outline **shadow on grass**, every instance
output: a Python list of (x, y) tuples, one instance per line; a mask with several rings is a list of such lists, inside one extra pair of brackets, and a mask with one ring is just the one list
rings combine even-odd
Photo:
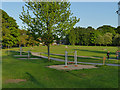
[(39, 86), (44, 87), (44, 85), (39, 82), (38, 81), (34, 76), (27, 72), (25, 74), (27, 75), (27, 79), (32, 82), (36, 84), (37, 85), (41, 85)]
[[(89, 57), (77, 57), (78, 61), (79, 59), (82, 59), (82, 60), (95, 60), (97, 59), (100, 60), (99, 58), (89, 58)], [(65, 56), (62, 55), (55, 55), (55, 54), (50, 57), (53, 57), (53, 58), (60, 58), (60, 59), (65, 59)], [(72, 60), (71, 59), (74, 59), (74, 56), (68, 56), (68, 59)], [(57, 57), (57, 56), (59, 56)], [(102, 59), (101, 60), (102, 60)]]
[[(8, 56), (13, 55), (20, 55), (20, 52), (18, 51), (9, 50), (9, 51), (6, 50), (5, 52)], [(27, 55), (27, 53), (26, 52), (22, 52), (22, 55)]]
[[(18, 51), (11, 51), (13, 50), (9, 51), (9, 55), (20, 55), (20, 52)], [(30, 57), (33, 58), (38, 58), (38, 56), (35, 56), (30, 53)], [(28, 53), (26, 52), (22, 52), (22, 55), (28, 55)], [(5, 52), (8, 53), (8, 51)]]
[(30, 73), (26, 72), (25, 74), (27, 75), (27, 79), (30, 81), (34, 82), (36, 84), (40, 84)]
[(68, 73), (72, 75), (73, 76), (77, 77), (81, 79), (82, 77), (82, 76), (78, 74), (74, 74), (74, 73), (70, 71), (65, 71)]
[[(58, 63), (51, 60), (52, 61), (48, 61), (48, 59), (45, 59), (38, 56), (35, 56), (30, 53), (30, 58), (40, 58), (35, 60), (33, 59), (23, 59), (24, 60), (23, 61), (28, 61), (32, 63), (41, 64), (39, 63), (44, 63), (48, 65), (50, 64), (51, 66), (51, 63)], [(18, 58), (19, 58), (23, 58), (21, 57), (14, 57), (14, 55), (19, 55), (19, 52), (11, 50), (10, 52), (9, 50), (9, 55), (8, 56), (12, 58), (14, 58), (18, 60)], [(27, 52), (23, 52), (23, 55), (27, 55)], [(7, 50), (6, 53), (8, 53)], [(26, 58), (28, 57), (23, 57), (25, 58)], [(21, 59), (20, 61), (21, 61), (23, 60)]]
[[(100, 51), (88, 50), (84, 50), (78, 49), (74, 49), (72, 50), (83, 51), (91, 52), (98, 53), (102, 53), (106, 55), (107, 53), (107, 51)], [(110, 52), (110, 54), (114, 54), (116, 53)]]
[[(115, 55), (115, 57), (111, 56), (110, 55), (110, 59), (117, 59)], [(92, 56), (94, 57), (101, 58), (102, 60), (103, 57), (96, 56)], [(106, 57), (107, 58), (106, 54), (104, 57)]]

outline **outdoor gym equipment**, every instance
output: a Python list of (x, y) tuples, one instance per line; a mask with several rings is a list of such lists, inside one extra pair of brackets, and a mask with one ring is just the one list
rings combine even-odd
[(75, 67), (77, 67), (77, 51), (74, 52), (74, 61), (73, 62), (69, 61), (68, 60), (67, 56), (68, 58), (68, 53), (69, 52), (65, 51), (65, 67), (67, 67), (67, 64), (70, 63), (75, 63)]
[(28, 51), (28, 58), (30, 58), (30, 51)]
[(27, 51), (28, 55), (22, 55), (23, 50), (21, 46), (20, 48), (20, 55), (13, 55), (16, 57), (26, 57), (30, 58), (30, 51)]
[(20, 47), (20, 55), (22, 55), (22, 51), (23, 51), (22, 47)]

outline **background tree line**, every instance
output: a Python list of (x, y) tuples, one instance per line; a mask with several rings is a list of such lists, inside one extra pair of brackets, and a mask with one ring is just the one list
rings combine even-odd
[(28, 46), (33, 45), (34, 47), (35, 43), (37, 46), (39, 42), (39, 38), (38, 40), (35, 40), (33, 36), (31, 36), (30, 32), (25, 30), (22, 30), (17, 27), (19, 27), (16, 22), (16, 20), (11, 17), (4, 11), (0, 9), (0, 12), (2, 12), (2, 47), (5, 48), (9, 46), (12, 47), (24, 46)]
[(99, 27), (96, 29), (95, 29), (91, 27), (84, 28), (80, 27), (75, 27), (77, 28), (72, 29), (66, 37), (67, 38), (64, 38), (66, 42), (65, 43), (65, 44), (78, 45), (86, 45), (86, 46), (90, 45), (94, 46), (92, 45), (101, 45), (99, 46), (103, 45), (107, 46), (108, 45), (112, 45), (119, 46), (120, 44), (120, 26), (119, 26), (116, 28), (108, 25), (104, 25), (100, 27)]
[[(112, 45), (119, 46), (120, 44), (120, 26), (116, 28), (108, 25), (104, 25), (100, 27), (99, 27), (96, 29), (95, 29), (91, 27), (84, 28), (82, 27), (76, 27), (71, 30), (70, 31), (67, 35), (64, 35), (64, 37), (60, 38), (58, 37), (60, 36), (56, 35), (55, 34), (53, 38), (58, 42), (56, 43), (61, 44), (61, 42), (67, 45), (71, 44), (72, 45), (87, 45), (85, 46), (92, 45), (92, 46), (99, 45), (99, 46), (103, 45), (108, 46), (106, 45), (110, 45), (114, 46)], [(35, 38), (37, 37), (33, 36), (29, 30), (23, 30), (19, 29), (19, 27), (16, 22), (16, 20), (11, 17), (4, 11), (0, 9), (2, 13), (2, 44), (3, 48), (8, 46), (9, 45), (11, 47), (26, 46), (30, 46), (39, 45), (40, 43), (40, 38)]]

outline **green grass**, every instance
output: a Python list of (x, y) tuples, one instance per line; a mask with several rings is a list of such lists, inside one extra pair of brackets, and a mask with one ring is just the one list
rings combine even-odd
[[(69, 71), (61, 70), (57, 70), (49, 68), (46, 67), (46, 66), (58, 64), (64, 64), (64, 62), (60, 62), (54, 61), (48, 62), (47, 59), (40, 58), (42, 59), (38, 60), (21, 60), (16, 58), (18, 57), (13, 57), (13, 55), (19, 54), (15, 52), (10, 52), (8, 57), (7, 55), (7, 50), (4, 49), (2, 55), (2, 61), (3, 71), (2, 69), (3, 88), (118, 88), (118, 67), (112, 66), (99, 66), (98, 68), (90, 69), (75, 70)], [(58, 46), (53, 47), (52, 45), (51, 49), (51, 53), (62, 54), (64, 54), (64, 47), (66, 46), (62, 46), (58, 47)], [(7, 84), (3, 82), (8, 79), (27, 79), (27, 81), (25, 82)], [(35, 47), (34, 46), (32, 51), (38, 52), (46, 52), (46, 47), (42, 46), (44, 47)], [(79, 52), (82, 52), (82, 51), (78, 51), (80, 56), (81, 55), (92, 56), (92, 55), (95, 52), (91, 52), (92, 54), (90, 54), (86, 51), (83, 51), (86, 52), (89, 54), (84, 54)], [(81, 47), (74, 47), (69, 46), (69, 48), (71, 47), (71, 50), (68, 51), (74, 51), (75, 48), (83, 48)], [(91, 50), (92, 47), (88, 48), (86, 48), (82, 47), (85, 49)], [(105, 54), (103, 53), (99, 53), (101, 54), (97, 56), (101, 56)], [(22, 48), (27, 51), (29, 48), (25, 47), (27, 48)], [(18, 49), (16, 48), (12, 49), (10, 50), (13, 50)], [(113, 50), (116, 48), (112, 47)], [(33, 56), (31, 57), (35, 57), (37, 56)], [(109, 50), (111, 47), (109, 48), (108, 46)], [(111, 51), (114, 53), (112, 50)], [(43, 48), (43, 50), (41, 49)], [(25, 52), (24, 54), (26, 54)]]
[[(103, 58), (100, 59), (94, 58), (80, 57), (78, 57), (77, 60), (79, 62), (84, 62), (97, 63), (103, 63)], [(106, 64), (120, 64), (120, 60), (110, 60), (112, 59), (108, 60), (106, 58), (106, 62), (105, 60)], [(50, 57), (57, 58), (65, 60), (65, 56), (55, 55), (50, 55)], [(69, 56), (68, 59), (70, 61), (74, 61), (74, 56)], [(45, 56), (47, 56), (46, 54)]]
[[(61, 45), (57, 46), (50, 46), (50, 52), (56, 54), (64, 54), (66, 50), (67, 51), (69, 52), (69, 55), (73, 55), (72, 51), (73, 52), (76, 50), (78, 54), (78, 55), (83, 56), (92, 56), (95, 57), (93, 56), (97, 57), (101, 57), (106, 56), (106, 52), (109, 51), (110, 51), (111, 55), (111, 57), (115, 57), (115, 53), (118, 48), (116, 47), (111, 47), (107, 46), (109, 47), (103, 46), (74, 46), (68, 45), (68, 48), (65, 48), (65, 45)], [(45, 46), (37, 46), (33, 47), (23, 47), (24, 52), (25, 51), (30, 50), (34, 52), (43, 52), (47, 53), (47, 47)], [(14, 50), (18, 50), (20, 48), (14, 48)]]
[[(68, 51), (68, 55), (74, 55), (74, 53), (72, 53), (76, 50), (77, 51), (77, 55), (80, 56), (84, 56), (95, 57), (99, 57), (102, 59), (99, 59), (95, 58), (97, 59), (89, 58), (80, 58), (79, 56), (78, 61), (83, 62), (87, 62), (98, 63), (102, 63), (103, 61), (103, 59), (101, 58), (106, 57), (107, 50), (108, 51), (110, 51), (110, 58), (111, 58), (115, 59), (116, 57), (115, 52), (116, 54), (116, 50), (119, 48), (115, 47), (111, 47), (107, 46), (109, 47), (103, 46), (72, 46), (68, 45), (68, 48), (65, 48), (65, 45), (62, 45), (58, 46), (51, 46), (50, 49), (50, 53), (55, 54), (65, 54), (65, 51)], [(45, 46), (40, 46), (38, 47), (23, 47), (23, 50), (26, 51), (31, 50), (29, 51), (37, 52), (41, 52), (42, 54), (41, 55), (47, 56), (47, 54), (43, 54), (48, 52), (47, 51), (47, 47)], [(106, 60), (106, 63), (118, 64), (119, 63), (120, 65), (120, 60)], [(52, 55), (49, 56), (56, 58), (64, 59), (64, 56)], [(73, 57), (68, 57), (68, 59), (72, 61), (74, 60)], [(18, 50), (18, 48), (14, 48), (14, 50)]]

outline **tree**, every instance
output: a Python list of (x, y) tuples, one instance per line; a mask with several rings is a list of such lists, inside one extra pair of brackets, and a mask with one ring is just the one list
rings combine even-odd
[(6, 12), (0, 9), (0, 12), (2, 12), (2, 44), (5, 48), (6, 47), (9, 45), (9, 46), (13, 46), (17, 45), (19, 33), (18, 26), (16, 22), (16, 20), (9, 16), (8, 15)]
[(76, 43), (79, 44), (80, 40), (79, 30), (76, 28), (74, 28), (76, 36)]
[[(24, 6), (23, 9), (23, 11), (20, 16), (20, 19), (30, 28), (28, 29), (32, 34), (35, 38), (36, 38), (40, 37), (44, 43), (45, 43), (48, 48), (48, 60), (50, 60), (50, 55), (49, 57), (50, 51), (50, 45), (53, 41), (54, 40), (53, 36), (55, 35), (64, 36), (68, 33), (79, 20), (75, 17), (73, 17), (70, 9), (70, 2), (32, 2), (28, 1), (30, 2), (26, 2), (25, 7), (26, 5), (27, 11), (24, 10)], [(33, 15), (29, 14), (32, 13)]]
[(90, 35), (88, 30), (85, 28), (80, 27), (76, 27), (75, 29), (76, 37), (76, 43), (78, 43), (80, 45), (88, 45), (90, 40), (89, 39), (89, 35)]
[(69, 34), (69, 40), (72, 45), (75, 45), (76, 41), (76, 36), (75, 31), (76, 30), (72, 29)]
[(90, 40), (89, 36), (90, 38), (90, 34), (86, 32), (86, 33), (83, 34), (83, 37), (84, 45), (88, 45), (87, 46), (90, 44)]
[(98, 35), (96, 39), (95, 38), (95, 42), (101, 46), (101, 44), (104, 44), (104, 37), (102, 35)]
[(120, 26), (119, 26), (115, 29), (116, 33), (120, 34)]
[(19, 35), (18, 40), (19, 48), (22, 44), (23, 45), (25, 46), (27, 43), (28, 36), (26, 31), (24, 30), (19, 30), (20, 35)]
[(104, 25), (102, 26), (97, 28), (97, 31), (98, 29), (103, 36), (105, 33), (112, 33), (112, 35), (115, 35), (116, 34), (115, 29), (116, 28), (108, 25)]
[(116, 34), (113, 40), (113, 44), (119, 46), (120, 46), (120, 34)]
[(112, 33), (107, 33), (105, 34), (104, 35), (104, 43), (107, 47), (108, 44), (112, 44)]
[(95, 29), (89, 26), (87, 29), (87, 31), (89, 31), (90, 36), (89, 34), (90, 41), (90, 45), (91, 45), (95, 44), (95, 40), (97, 35), (96, 36), (96, 32)]

